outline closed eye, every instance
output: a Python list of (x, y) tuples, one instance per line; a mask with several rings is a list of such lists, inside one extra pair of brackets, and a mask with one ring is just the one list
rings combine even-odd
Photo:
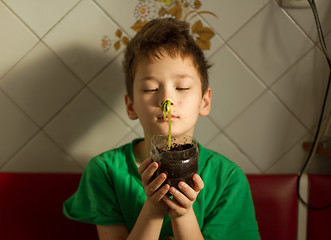
[(191, 88), (175, 88), (178, 90), (182, 91), (189, 90)]
[(157, 89), (146, 89), (142, 90), (146, 93), (151, 92), (155, 92), (159, 89), (155, 88)]

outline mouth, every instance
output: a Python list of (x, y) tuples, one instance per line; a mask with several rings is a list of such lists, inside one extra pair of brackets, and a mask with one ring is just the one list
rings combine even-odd
[[(164, 122), (168, 122), (169, 121), (168, 114), (164, 119), (163, 114), (162, 114), (157, 117), (158, 121)], [(175, 120), (179, 118), (178, 116), (171, 114), (171, 121)]]

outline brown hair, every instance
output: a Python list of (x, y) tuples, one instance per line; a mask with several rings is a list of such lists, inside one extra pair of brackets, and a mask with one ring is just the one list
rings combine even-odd
[(140, 60), (147, 58), (159, 59), (162, 55), (162, 51), (166, 51), (171, 57), (175, 57), (179, 54), (183, 57), (191, 57), (200, 76), (203, 94), (208, 89), (208, 69), (210, 66), (207, 62), (201, 49), (197, 45), (189, 32), (189, 26), (186, 22), (177, 20), (173, 18), (164, 18), (162, 19), (154, 19), (147, 23), (131, 40), (126, 49), (124, 62), (123, 63), (126, 81), (126, 87), (128, 95), (133, 102), (133, 83), (137, 66)]

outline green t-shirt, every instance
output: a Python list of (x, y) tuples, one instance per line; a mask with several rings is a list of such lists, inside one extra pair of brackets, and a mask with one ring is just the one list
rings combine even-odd
[[(131, 143), (103, 153), (93, 158), (86, 167), (78, 189), (64, 204), (63, 211), (68, 218), (79, 221), (101, 225), (112, 225), (125, 224), (131, 232), (134, 226), (139, 214), (146, 199), (146, 195), (142, 186), (141, 178), (136, 165), (133, 153), (133, 145), (142, 139), (136, 139)], [(246, 176), (238, 166), (223, 156), (213, 151), (203, 148), (199, 143), (199, 168), (198, 173), (204, 181), (204, 188), (199, 194), (193, 206), (200, 228), (205, 239), (247, 240), (260, 239), (250, 190)], [(170, 218), (166, 214), (159, 239), (163, 239), (173, 235)]]

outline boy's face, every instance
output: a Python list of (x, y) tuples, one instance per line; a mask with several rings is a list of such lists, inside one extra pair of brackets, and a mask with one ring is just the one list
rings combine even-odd
[(168, 135), (168, 117), (164, 119), (161, 109), (161, 105), (163, 101), (168, 99), (172, 102), (171, 111), (171, 132), (173, 136), (183, 134), (193, 135), (195, 125), (199, 115), (208, 115), (210, 110), (211, 92), (209, 88), (202, 96), (201, 81), (199, 75), (190, 57), (183, 58), (179, 56), (172, 58), (164, 52), (160, 59), (154, 60), (145, 60), (140, 62), (137, 67), (133, 85), (133, 101), (126, 95), (126, 101), (127, 111), (130, 119), (135, 119), (139, 118), (141, 124), (144, 130), (145, 138), (148, 139), (155, 134), (159, 134)]

